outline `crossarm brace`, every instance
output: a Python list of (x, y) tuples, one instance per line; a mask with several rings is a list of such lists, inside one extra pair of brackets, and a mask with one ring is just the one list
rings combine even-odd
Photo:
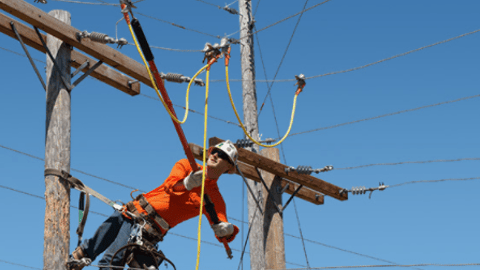
[(260, 179), (264, 186), (267, 191), (269, 197), (272, 201), (275, 207), (278, 212), (278, 213), (282, 213), (282, 210), (279, 208), (275, 199), (271, 193), (270, 190), (266, 184), (263, 178), (263, 177), (257, 167), (255, 167), (255, 171), (256, 170), (258, 174)]
[(21, 44), (21, 45), (27, 56), (39, 79), (45, 91), (46, 91), (46, 87), (45, 83), (38, 70), (35, 64), (22, 39), (15, 26), (13, 20), (10, 24), (17, 37), (17, 38)]

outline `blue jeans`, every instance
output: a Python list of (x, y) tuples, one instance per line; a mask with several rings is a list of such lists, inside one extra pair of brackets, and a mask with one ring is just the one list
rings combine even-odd
[[(81, 246), (88, 257), (94, 261), (96, 257), (106, 250), (105, 254), (99, 262), (99, 265), (110, 265), (110, 261), (117, 250), (126, 245), (127, 245), (134, 223), (133, 221), (124, 217), (119, 211), (115, 211), (107, 220), (103, 222), (97, 230), (92, 238), (85, 240)], [(125, 250), (123, 250), (117, 254), (113, 260), (113, 266), (124, 266), (123, 257)], [(108, 270), (108, 267), (102, 267), (101, 270)]]

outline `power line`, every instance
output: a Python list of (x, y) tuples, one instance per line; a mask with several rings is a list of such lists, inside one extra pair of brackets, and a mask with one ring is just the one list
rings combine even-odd
[[(270, 94), (270, 92), (275, 82), (275, 80), (279, 72), (285, 58), (290, 46), (296, 31), (303, 15), (303, 13), (301, 13), (298, 19), (291, 36), (283, 55), (280, 62), (278, 66), (272, 82), (271, 83), (269, 87), (266, 95), (263, 101), (259, 111), (258, 116), (259, 117), (262, 111), (264, 105), (267, 98)], [(306, 6), (307, 5), (309, 0), (306, 0), (304, 5), (303, 10), (305, 10)]]
[[(0, 188), (6, 189), (19, 193), (29, 196), (39, 199), (45, 200), (45, 198), (44, 197), (29, 193), (19, 190), (9, 187), (1, 185), (0, 184)], [(89, 211), (89, 212), (106, 217), (108, 217), (109, 216), (98, 212), (93, 211)], [(71, 208), (77, 209), (79, 208), (71, 205)]]
[(443, 160), (437, 160), (417, 161), (408, 161), (393, 163), (380, 163), (363, 165), (351, 167), (335, 168), (335, 170), (348, 170), (362, 168), (374, 166), (388, 166), (392, 165), (411, 164), (422, 164), (440, 162), (453, 162), (469, 160), (480, 160), (480, 158), (459, 158), (461, 159)]
[(430, 180), (425, 180), (413, 181), (397, 184), (393, 185), (389, 185), (388, 188), (396, 187), (404, 185), (420, 183), (431, 183), (449, 181), (461, 181), (476, 180), (480, 179), (480, 177), (473, 177), (471, 178), (452, 178), (448, 179)]
[[(284, 270), (303, 270), (324, 269), (333, 269), (352, 268), (365, 268), (386, 267), (422, 267), (427, 266), (448, 267), (452, 267), (473, 266), (480, 266), (480, 263), (476, 263), (454, 264), (438, 264), (434, 263), (430, 264), (424, 263), (426, 264), (421, 264), (399, 265), (369, 265), (347, 266), (338, 266), (326, 267), (304, 268), (297, 268), (281, 269)], [(272, 269), (265, 269), (268, 270), (274, 270)]]
[[(361, 66), (345, 70), (326, 73), (305, 78), (307, 80), (327, 76), (332, 75), (350, 72), (365, 68), (377, 64), (390, 60), (403, 56), (428, 48), (445, 43), (464, 37), (470, 35), (480, 32), (480, 29), (460, 35), (446, 40), (441, 41), (416, 49), (406, 52), (387, 58), (374, 62)], [(283, 79), (281, 80), (275, 80), (275, 82), (293, 82), (297, 79)], [(257, 82), (273, 82), (273, 80), (254, 80)], [(228, 81), (235, 82), (240, 82), (244, 80), (240, 79), (232, 79)], [(210, 82), (220, 82), (225, 80), (213, 80)]]
[(302, 14), (310, 10), (326, 3), (332, 0), (326, 0), (326, 1), (319, 3), (313, 6), (303, 10), (295, 14), (285, 18), (272, 24), (265, 27), (253, 33), (252, 34), (252, 35), (258, 33), (276, 25), (287, 20)]
[(222, 37), (220, 36), (207, 33), (197, 30), (185, 27), (168, 21), (161, 19), (148, 15), (138, 12), (135, 13), (145, 17), (162, 22), (179, 28), (190, 31), (202, 34), (208, 36), (213, 37), (219, 39)]
[[(26, 55), (12, 50), (1, 47), (0, 48), (1, 49), (11, 53), (24, 57), (28, 57)], [(44, 64), (46, 64), (46, 62), (44, 61), (33, 58), (33, 60), (40, 62)]]
[[(334, 249), (345, 252), (360, 256), (375, 260), (393, 264), (398, 265), (397, 263), (379, 258), (368, 255), (363, 254), (356, 252), (344, 249), (329, 245), (316, 241), (305, 238), (305, 242), (306, 241), (319, 245), (329, 248)], [(286, 236), (289, 236), (293, 238), (301, 239), (300, 237), (285, 233)]]
[(17, 266), (19, 266), (27, 268), (39, 270), (44, 270), (41, 268), (32, 267), (20, 264), (7, 261), (0, 259), (0, 263), (1, 262)]
[(53, 1), (60, 2), (73, 3), (78, 4), (95, 5), (113, 6), (119, 6), (119, 4), (113, 4), (104, 2), (100, 3), (86, 2), (81, 1), (67, 0), (50, 0)]
[(419, 107), (395, 112), (381, 115), (373, 117), (357, 120), (343, 123), (334, 125), (333, 126), (323, 127), (311, 130), (295, 133), (289, 135), (288, 137), (317, 131), (335, 128), (364, 121), (367, 121), (385, 117), (399, 114), (418, 110), (436, 106), (452, 103), (456, 102), (475, 98), (480, 97), (480, 93), (479, 95), (475, 95), (461, 98), (429, 105)]
[(446, 40), (441, 41), (416, 49), (403, 53), (387, 58), (362, 66), (350, 69), (341, 71), (332, 72), (320, 75), (313, 76), (311, 77), (307, 77), (306, 80), (331, 75), (349, 72), (354, 71), (368, 67), (377, 64), (396, 58), (410, 54), (421, 50), (435, 46), (441, 44), (446, 43), (450, 41), (476, 33), (480, 31), (480, 29), (474, 31), (457, 36)]
[[(205, 51), (201, 50), (195, 50), (179, 49), (168, 48), (156, 46), (150, 46), (150, 48), (153, 48), (163, 50), (179, 52), (193, 52), (197, 53), (198, 52), (202, 52), (202, 53)], [(135, 44), (127, 43), (130, 45), (134, 45)]]
[[(208, 115), (210, 116), (207, 117), (220, 121), (225, 122), (225, 123), (234, 125), (238, 127), (242, 127), (239, 124), (226, 120), (213, 116)], [(143, 94), (140, 94), (140, 95), (153, 100), (160, 101), (158, 98)], [(204, 113), (198, 112), (192, 109), (189, 109), (189, 111), (200, 115), (204, 116)], [(185, 110), (186, 108), (182, 106), (173, 104), (173, 106), (181, 108)]]
[[(174, 23), (161, 19), (148, 15), (139, 12), (135, 12), (135, 13), (145, 17), (159, 21), (179, 28), (186, 30), (195, 32), (212, 37), (220, 39), (221, 37), (218, 35), (214, 35), (193, 29), (187, 28), (183, 26)], [(63, 2), (81, 4), (95, 5), (114, 6), (119, 6), (119, 4), (113, 4), (104, 2), (100, 3), (84, 2), (80, 1), (68, 0), (51, 0), (54, 1)], [(133, 2), (135, 3), (143, 1), (144, 0), (139, 0), (141, 1)]]
[[(71, 170), (95, 178), (117, 185), (127, 188), (131, 190), (135, 189), (136, 188), (120, 183), (101, 177), (91, 174), (72, 168)], [(17, 153), (33, 158), (39, 160), (44, 161), (44, 159), (15, 149), (7, 147), (3, 145), (0, 145), (0, 147)], [(139, 191), (144, 192), (146, 191), (139, 190)]]
[(238, 14), (238, 11), (234, 9), (229, 7), (230, 5), (234, 3), (234, 2), (229, 5), (227, 5), (224, 7), (206, 1), (200, 0), (195, 0), (199, 2), (200, 2), (213, 6), (217, 7), (219, 9), (226, 11), (231, 14), (236, 15), (234, 14)]

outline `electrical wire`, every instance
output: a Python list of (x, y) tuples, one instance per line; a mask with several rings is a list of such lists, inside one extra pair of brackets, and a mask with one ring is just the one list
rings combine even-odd
[[(225, 122), (225, 123), (234, 125), (238, 127), (242, 127), (240, 125), (231, 121), (226, 120), (213, 116), (209, 115), (208, 117), (219, 121)], [(145, 94), (141, 94), (139, 95), (153, 100), (160, 101), (158, 98), (159, 97), (153, 97)], [(204, 113), (196, 111), (197, 110), (189, 109), (189, 111), (203, 116), (204, 114)], [(181, 108), (185, 110), (186, 108), (182, 106), (174, 104), (173, 105), (173, 106)]]
[(222, 37), (219, 35), (215, 35), (207, 33), (197, 30), (185, 27), (171, 22), (148, 15), (138, 12), (135, 13), (154, 20), (155, 20), (171, 25), (182, 29), (194, 32), (201, 34), (219, 39)]
[[(260, 43), (259, 39), (258, 34), (256, 34), (254, 35), (257, 41), (260, 57), (265, 78), (268, 78), (266, 70)], [(279, 127), (274, 106), (274, 103), (272, 98), (270, 94), (270, 96), (272, 107), (273, 115), (276, 126), (277, 134), (278, 137), (280, 137), (280, 134)], [(283, 144), (281, 144), (280, 147), (281, 147), (281, 151), (284, 161), (285, 164), (287, 164), (285, 153), (283, 146)], [(267, 88), (269, 87), (268, 83), (265, 84), (267, 84)], [(258, 119), (258, 114), (257, 116), (257, 121)]]
[(114, 4), (102, 2), (102, 3), (84, 2), (83, 1), (65, 0), (52, 0), (50, 1), (60, 2), (73, 3), (78, 4), (95, 5), (113, 6), (119, 6), (119, 4)]
[[(368, 255), (363, 254), (356, 252), (340, 248), (322, 243), (320, 242), (305, 238), (305, 241), (310, 242), (314, 244), (337, 250), (356, 255), (371, 259), (384, 262), (393, 264), (398, 265), (398, 263), (397, 263), (379, 258)], [(301, 237), (296, 236), (286, 233), (283, 234), (292, 238), (301, 239)]]
[[(199, 52), (203, 53), (203, 50), (194, 50), (180, 49), (176, 49), (163, 47), (155, 46), (150, 46), (150, 48), (153, 48), (163, 50), (179, 52), (192, 52), (196, 53)], [(130, 43), (127, 45), (135, 45)]]
[(332, 0), (326, 0), (326, 1), (319, 3), (313, 6), (303, 10), (297, 13), (283, 19), (265, 27), (253, 33), (252, 35), (258, 33), (276, 25), (287, 20), (302, 14), (313, 9), (330, 1)]
[[(266, 95), (263, 101), (258, 114), (259, 118), (263, 108), (263, 107), (267, 98), (270, 94), (272, 88), (275, 82), (275, 80), (280, 70), (284, 60), (287, 54), (292, 41), (299, 24), (303, 15), (303, 13), (301, 13), (298, 19), (291, 36), (283, 55), (278, 66), (275, 74), (273, 78), (273, 80), (268, 88), (268, 90)], [(306, 0), (304, 6), (303, 5), (303, 10), (305, 10), (309, 0)]]
[[(470, 32), (448, 39), (441, 41), (422, 47), (406, 52), (387, 58), (374, 62), (361, 66), (352, 68), (350, 69), (332, 72), (316, 75), (310, 77), (306, 77), (305, 80), (308, 80), (326, 76), (338, 74), (345, 73), (362, 69), (377, 64), (390, 60), (403, 56), (438, 45), (445, 43), (467, 36), (480, 32), (480, 29)], [(281, 82), (293, 82), (297, 80), (293, 79), (282, 79), (274, 81), (278, 83)], [(246, 80), (244, 81), (267, 82), (273, 82), (273, 80)], [(245, 80), (239, 79), (232, 79), (229, 81), (236, 82), (240, 82)], [(222, 82), (225, 80), (212, 80), (212, 82)]]
[[(72, 168), (71, 167), (71, 171), (73, 171), (101, 180), (117, 185), (127, 188), (131, 190), (137, 189), (136, 188), (117, 182), (91, 174)], [(44, 161), (44, 159), (21, 151), (4, 146), (5, 145), (0, 145), (0, 147), (26, 156), (39, 160)], [(139, 190), (139, 191), (144, 192), (146, 191)]]
[(306, 261), (307, 265), (307, 268), (310, 268), (310, 266), (308, 258), (306, 249), (305, 242), (301, 228), (301, 225), (297, 209), (296, 205), (296, 201), (294, 197), (293, 199), (294, 206), (297, 222), (298, 226), (300, 235), (301, 236), (302, 244), (304, 251)]
[(235, 14), (235, 11), (231, 11), (233, 10), (229, 8), (229, 6), (236, 2), (236, 1), (230, 4), (225, 6), (225, 7), (205, 1), (201, 0), (197, 0), (195, 1), (201, 2), (205, 4), (213, 6), (218, 8), (219, 9), (226, 11), (232, 14)]
[(475, 161), (476, 160), (480, 160), (480, 158), (458, 158), (460, 159), (442, 160), (437, 160), (417, 161), (408, 161), (393, 163), (380, 163), (363, 165), (351, 167), (335, 168), (335, 170), (347, 170), (356, 169), (374, 166), (388, 166), (392, 165), (411, 164), (422, 164), (440, 162), (455, 162), (469, 160)]
[[(297, 91), (294, 96), (293, 106), (291, 116), (290, 124), (288, 129), (283, 138), (279, 139), (276, 143), (270, 145), (264, 144), (261, 143), (257, 141), (248, 133), (239, 116), (233, 101), (229, 84), (228, 76), (228, 65), (226, 65), (225, 68), (226, 77), (227, 89), (231, 103), (233, 109), (238, 121), (240, 124), (245, 134), (250, 140), (256, 144), (267, 148), (271, 148), (276, 146), (280, 144), (287, 138), (293, 124), (294, 117), (295, 113), (297, 98), (300, 91), (297, 90)], [(300, 87), (299, 90), (301, 90)]]
[[(19, 193), (33, 197), (39, 199), (45, 200), (45, 197), (43, 197), (33, 194), (29, 193), (19, 190), (9, 187), (2, 185), (0, 185), (0, 188), (6, 189)], [(93, 211), (89, 211), (89, 212), (106, 217), (108, 217), (109, 216), (98, 212)], [(71, 205), (70, 207), (76, 209), (78, 209), (79, 208)]]
[(410, 184), (425, 183), (432, 183), (448, 181), (464, 181), (475, 180), (479, 180), (480, 178), (480, 177), (474, 177), (470, 178), (451, 178), (447, 179), (431, 180), (425, 180), (413, 181), (397, 184), (393, 185), (389, 185), (388, 188), (397, 187)]
[(39, 270), (44, 270), (41, 268), (32, 267), (20, 264), (7, 261), (0, 259), (0, 263), (1, 262), (17, 266), (20, 266), (26, 268), (34, 269)]
[(287, 137), (309, 133), (317, 131), (335, 128), (342, 126), (343, 126), (360, 122), (372, 120), (403, 113), (410, 112), (418, 110), (437, 106), (456, 102), (475, 98), (480, 97), (480, 94), (476, 95), (475, 95), (447, 101), (429, 105), (419, 107), (395, 112), (381, 115), (373, 117), (352, 121), (334, 125), (333, 126), (323, 127), (306, 131), (291, 134)]
[(255, 17), (258, 10), (259, 5), (261, 1), (262, 0), (258, 0), (257, 3), (256, 7), (255, 7), (254, 11), (253, 15), (254, 13), (254, 17)]
[[(5, 48), (1, 47), (0, 48), (1, 49), (11, 53), (24, 57), (27, 57), (27, 55)], [(33, 58), (32, 59), (38, 62), (40, 62), (44, 64), (46, 64), (46, 62), (44, 61)]]
[[(399, 265), (369, 265), (347, 266), (338, 266), (326, 267), (304, 268), (293, 268), (281, 269), (284, 270), (301, 270), (328, 269), (337, 269), (356, 268), (365, 268), (386, 267), (422, 267), (427, 266), (448, 267), (452, 267), (473, 266), (480, 266), (480, 263), (476, 263), (454, 264), (436, 264), (434, 263), (430, 264), (424, 263), (426, 264), (421, 264)], [(273, 269), (265, 269), (268, 270), (275, 270)]]

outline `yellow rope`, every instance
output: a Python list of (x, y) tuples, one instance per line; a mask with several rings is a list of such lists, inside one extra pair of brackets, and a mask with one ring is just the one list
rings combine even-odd
[(193, 77), (190, 81), (187, 88), (186, 97), (186, 103), (185, 107), (186, 109), (184, 117), (182, 121), (178, 120), (178, 118), (172, 113), (163, 99), (157, 87), (155, 80), (152, 75), (145, 58), (138, 43), (133, 31), (131, 24), (128, 24), (131, 34), (137, 49), (140, 55), (148, 73), (150, 80), (160, 100), (170, 116), (174, 121), (180, 124), (184, 124), (186, 121), (188, 116), (189, 108), (189, 93), (192, 82), (194, 82), (195, 78), (206, 68), (208, 67), (208, 64), (201, 68)]
[(226, 66), (226, 82), (230, 100), (232, 105), (232, 107), (239, 122), (244, 132), (248, 137), (251, 140), (256, 144), (261, 146), (264, 147), (274, 147), (282, 143), (287, 137), (290, 132), (293, 123), (296, 107), (296, 103), (298, 95), (298, 93), (295, 94), (294, 99), (289, 128), (284, 136), (281, 140), (274, 144), (270, 145), (263, 144), (253, 139), (247, 131), (242, 122), (239, 116), (233, 101), (232, 97), (229, 83), (228, 66)]
[(204, 195), (204, 191), (206, 175), (206, 158), (207, 150), (206, 152), (207, 130), (207, 121), (208, 103), (209, 81), (209, 69), (208, 67), (206, 74), (206, 89), (205, 100), (204, 127), (203, 156), (203, 164), (202, 181), (200, 207), (199, 219), (198, 232), (197, 253), (196, 270), (198, 270), (200, 258), (201, 233), (202, 214), (203, 210)]

